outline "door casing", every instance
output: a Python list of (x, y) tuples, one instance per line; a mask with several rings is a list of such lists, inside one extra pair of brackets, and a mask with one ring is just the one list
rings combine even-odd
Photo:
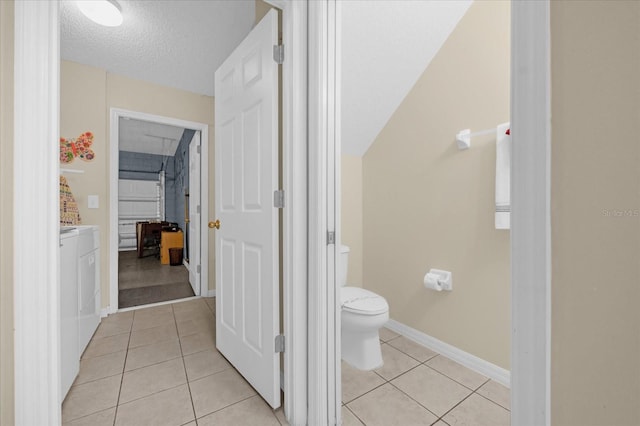
[(127, 110), (119, 108), (110, 108), (110, 151), (109, 174), (110, 183), (109, 200), (109, 221), (110, 225), (109, 238), (109, 302), (108, 313), (114, 313), (118, 311), (118, 236), (117, 232), (118, 214), (118, 181), (119, 159), (119, 118), (127, 118), (158, 123), (200, 131), (201, 140), (200, 195), (201, 210), (200, 239), (201, 271), (199, 288), (201, 296), (208, 296), (208, 241), (209, 235), (207, 226), (208, 216), (208, 176), (209, 172), (208, 157), (208, 143), (201, 143), (208, 140), (208, 124), (189, 121), (146, 113)]
[[(511, 119), (514, 142), (512, 164), (511, 294), (512, 314), (511, 365), (511, 422), (515, 425), (550, 425), (551, 250), (550, 207), (550, 81), (550, 1), (511, 1)], [(327, 244), (326, 232), (336, 232), (335, 241), (340, 242), (339, 212), (335, 210), (339, 202), (339, 173), (335, 165), (340, 163), (340, 136), (339, 119), (340, 97), (339, 75), (340, 69), (340, 0), (327, 0), (320, 2), (309, 2), (309, 179), (310, 211), (320, 212), (316, 218), (310, 216), (309, 231), (309, 371), (314, 374), (309, 396), (309, 424), (340, 423), (340, 362), (322, 350), (323, 344), (339, 351), (340, 339), (339, 304), (334, 290), (337, 259), (335, 247)]]

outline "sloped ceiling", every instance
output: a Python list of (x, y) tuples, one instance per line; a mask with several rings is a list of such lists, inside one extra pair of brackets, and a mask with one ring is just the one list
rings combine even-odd
[(393, 1), (375, 1), (343, 0), (342, 5), (342, 108), (341, 117), (343, 153), (362, 157), (408, 93), (471, 5), (472, 0), (446, 1), (425, 0)]
[(214, 72), (253, 27), (255, 16), (255, 0), (218, 0), (214, 1), (170, 0), (118, 0), (124, 16), (124, 22), (120, 27), (110, 28), (101, 26), (87, 19), (78, 9), (75, 1), (63, 0), (61, 4), (61, 55), (62, 59), (89, 65), (132, 78), (210, 96), (214, 96)]

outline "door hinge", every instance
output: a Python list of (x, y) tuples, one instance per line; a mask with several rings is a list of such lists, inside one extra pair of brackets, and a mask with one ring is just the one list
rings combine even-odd
[(277, 190), (275, 191), (274, 192), (274, 207), (277, 208), (284, 208), (284, 202), (285, 204), (284, 195), (284, 190)]
[(278, 64), (282, 64), (284, 61), (284, 45), (274, 45), (273, 48), (273, 55), (274, 61)]
[(335, 244), (335, 232), (329, 231), (327, 233), (327, 245), (334, 244)]
[(201, 272), (201, 265), (197, 265), (197, 273), (200, 274)]
[(197, 145), (197, 150), (196, 148), (197, 154), (199, 154), (201, 153), (201, 145)]
[(201, 213), (201, 207), (199, 204), (196, 209), (196, 213), (199, 214)]
[(277, 335), (275, 338), (275, 352), (278, 353), (284, 353), (285, 351), (285, 336), (283, 335)]

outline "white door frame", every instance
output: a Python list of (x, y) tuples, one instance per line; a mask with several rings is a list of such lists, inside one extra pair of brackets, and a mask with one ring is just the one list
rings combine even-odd
[[(60, 406), (58, 288), (58, 271), (58, 187), (59, 164), (58, 160), (60, 55), (59, 50), (59, 0), (43, 2), (15, 1), (15, 97), (14, 138), (15, 152), (20, 153), (25, 140), (30, 140), (33, 148), (29, 157), (16, 158), (14, 174), (14, 194), (31, 194), (15, 200), (14, 244), (15, 268), (14, 286), (15, 348), (15, 424), (59, 424), (61, 420)], [(285, 331), (287, 338), (284, 385), (286, 391), (285, 414), (293, 426), (307, 424), (307, 132), (307, 1), (266, 0), (283, 11), (283, 33), (285, 40), (285, 61), (283, 65), (283, 169), (286, 198), (284, 213), (284, 277)], [(209, 282), (204, 273), (201, 282)], [(208, 204), (203, 201), (202, 208), (207, 210)], [(203, 209), (203, 220), (209, 216)], [(202, 158), (207, 158), (203, 147)]]
[[(339, 114), (340, 96), (337, 76), (340, 69), (340, 54), (337, 40), (339, 28), (339, 4), (334, 0), (309, 2), (309, 38), (308, 42), (309, 84), (309, 123), (309, 299), (309, 412), (308, 425), (331, 425), (340, 423), (341, 376), (340, 363), (340, 313), (336, 288), (336, 241), (340, 241), (339, 222), (339, 191), (336, 186), (339, 182), (339, 173), (336, 167), (339, 163)], [(328, 243), (329, 232), (334, 234), (334, 243)]]
[(119, 108), (110, 108), (110, 151), (109, 174), (110, 178), (109, 205), (109, 221), (110, 225), (109, 238), (110, 243), (109, 248), (109, 313), (118, 312), (118, 208), (119, 154), (119, 118), (128, 118), (196, 130), (201, 132), (201, 148), (200, 187), (201, 219), (200, 228), (201, 250), (201, 266), (200, 283), (195, 287), (199, 289), (199, 295), (207, 295), (208, 287), (208, 240), (209, 236), (208, 221), (208, 124), (189, 121), (146, 113), (127, 110)]
[[(14, 242), (13, 290), (14, 294), (14, 368), (15, 425), (61, 424), (60, 396), (60, 372), (59, 267), (58, 262), (59, 240), (59, 154), (58, 150), (59, 130), (59, 11), (58, 2), (15, 1), (14, 109), (14, 200)], [(25, 143), (30, 144), (30, 156), (22, 155)]]
[[(515, 425), (550, 425), (550, 272), (551, 268), (550, 227), (550, 0), (512, 1), (511, 38), (511, 70), (512, 82), (511, 119), (514, 143), (513, 154), (511, 255), (512, 309), (512, 385), (511, 422)], [(339, 123), (335, 120), (336, 108), (333, 102), (340, 104), (340, 95), (333, 77), (340, 71), (340, 54), (329, 31), (339, 38), (335, 0), (309, 4), (309, 127), (310, 131), (309, 178), (310, 211), (319, 211), (319, 217), (310, 217), (309, 244), (309, 280), (310, 288), (309, 309), (309, 330), (310, 350), (321, 341), (339, 348), (339, 332), (334, 328), (338, 301), (329, 298), (336, 293), (321, 289), (335, 285), (335, 253), (327, 248), (326, 233), (332, 231), (331, 224), (335, 219), (335, 189), (330, 186), (339, 181), (325, 175), (333, 172), (339, 178), (334, 166), (339, 163)], [(314, 368), (319, 368), (310, 384), (309, 405), (309, 424), (328, 424), (334, 420), (330, 416), (340, 411), (339, 395), (331, 394), (338, 388), (334, 383), (340, 381), (339, 363), (336, 369), (321, 351), (311, 351), (309, 355), (310, 375)]]
[(308, 420), (308, 352), (307, 346), (308, 320), (308, 258), (307, 159), (308, 150), (307, 121), (307, 19), (308, 1), (264, 0), (282, 11), (282, 27), (285, 59), (282, 66), (282, 112), (283, 122), (282, 126), (283, 148), (282, 160), (283, 176), (283, 189), (285, 193), (285, 206), (283, 210), (283, 297), (284, 331), (286, 342), (286, 349), (284, 353), (284, 376), (283, 387), (285, 392), (284, 405), (285, 416), (291, 425), (313, 424)]
[(511, 307), (512, 315), (511, 330), (511, 424), (516, 425), (550, 425), (551, 343), (551, 221), (550, 216), (551, 106), (550, 39), (550, 1), (511, 1), (511, 123), (513, 143), (512, 152), (511, 211)]

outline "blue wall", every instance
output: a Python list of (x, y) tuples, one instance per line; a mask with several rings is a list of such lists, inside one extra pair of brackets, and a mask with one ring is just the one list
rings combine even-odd
[[(174, 192), (175, 205), (174, 214), (176, 219), (173, 221), (178, 223), (181, 229), (185, 232), (185, 237), (187, 234), (187, 229), (185, 221), (185, 193), (188, 192), (189, 184), (189, 145), (196, 131), (185, 129), (182, 136), (173, 158), (175, 174), (175, 178), (173, 190)], [(185, 258), (187, 253), (185, 249)]]

